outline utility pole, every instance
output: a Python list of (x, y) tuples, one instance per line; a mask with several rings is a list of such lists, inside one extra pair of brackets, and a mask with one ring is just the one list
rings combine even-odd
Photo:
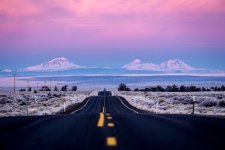
[(28, 117), (29, 115), (28, 105), (26, 101), (26, 111)]
[(27, 80), (27, 90), (29, 90), (29, 80)]
[(15, 90), (16, 82), (15, 84), (16, 80), (15, 82), (16, 75), (15, 71), (13, 75), (14, 77), (14, 92), (15, 94)]
[(52, 80), (50, 80), (50, 89), (52, 92), (52, 86), (51, 88), (52, 85), (51, 84)]
[(38, 92), (39, 84), (39, 83), (37, 83), (37, 90)]

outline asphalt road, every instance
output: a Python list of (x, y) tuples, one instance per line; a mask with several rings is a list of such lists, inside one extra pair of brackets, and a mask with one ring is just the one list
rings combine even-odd
[(92, 97), (80, 108), (71, 114), (51, 116), (23, 117), (18, 117), (0, 118), (0, 150), (12, 149), (13, 150), (45, 150), (49, 149), (58, 150), (102, 150), (106, 149), (131, 150), (160, 150), (164, 149), (181, 150), (225, 150), (225, 118), (206, 117), (189, 115), (167, 115), (147, 114), (135, 109), (135, 110), (122, 99), (114, 96), (105, 97), (99, 96), (97, 97)]

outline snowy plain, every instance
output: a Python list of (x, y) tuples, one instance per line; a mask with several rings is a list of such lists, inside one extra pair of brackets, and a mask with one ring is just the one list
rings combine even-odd
[(148, 112), (166, 114), (191, 114), (193, 111), (193, 99), (195, 99), (195, 114), (208, 115), (225, 115), (225, 92), (136, 92), (130, 91), (128, 92), (113, 92), (114, 95), (118, 95), (124, 97), (129, 103), (137, 108), (148, 111)]
[(7, 92), (3, 91), (5, 92), (0, 92), (0, 117), (7, 116), (26, 116), (28, 110), (28, 115), (51, 115), (55, 114), (64, 110), (64, 104), (66, 108), (72, 105), (82, 102), (85, 98), (89, 96), (96, 95), (96, 92), (86, 91), (78, 91), (74, 92), (70, 91), (64, 92), (43, 92), (39, 91), (38, 93), (28, 92), (17, 92), (15, 93), (11, 92)]
[[(193, 106), (193, 97), (195, 97), (195, 114), (208, 115), (218, 115), (225, 116), (225, 92), (133, 92), (135, 91), (124, 92), (112, 91), (112, 95), (120, 96), (124, 97), (129, 103), (137, 108), (153, 113), (172, 114), (191, 114)], [(12, 92), (0, 91), (0, 117), (9, 116), (27, 116), (27, 109), (29, 115), (52, 115), (57, 113), (63, 111), (65, 102), (65, 108), (66, 108), (72, 105), (77, 104), (81, 102), (87, 97), (92, 96), (96, 96), (98, 91), (78, 91), (74, 92), (70, 91), (64, 92), (40, 92), (36, 93), (30, 92), (18, 92), (14, 93)]]

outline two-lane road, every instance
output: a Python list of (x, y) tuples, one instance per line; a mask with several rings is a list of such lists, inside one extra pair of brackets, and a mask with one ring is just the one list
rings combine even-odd
[(96, 96), (89, 99), (85, 105), (71, 114), (67, 115), (28, 117), (20, 117), (0, 118), (0, 150), (10, 149), (33, 150), (56, 149), (68, 150), (66, 149), (77, 150), (83, 149), (88, 150), (97, 149), (95, 150), (108, 149), (135, 150), (143, 149), (148, 150), (152, 149), (157, 150), (163, 149), (184, 150), (202, 149), (207, 150), (225, 150), (225, 118), (220, 118), (206, 117), (187, 115), (161, 115), (141, 113), (137, 110), (133, 110), (131, 106), (127, 105), (123, 99), (115, 96), (109, 96), (105, 97), (101, 96)]

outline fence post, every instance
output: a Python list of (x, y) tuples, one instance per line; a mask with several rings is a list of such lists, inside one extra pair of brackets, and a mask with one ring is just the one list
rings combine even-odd
[(64, 103), (64, 114), (66, 111), (65, 100)]
[(28, 106), (26, 102), (26, 111), (28, 117), (29, 115)]
[(156, 114), (158, 114), (159, 104), (158, 100), (157, 99), (156, 108)]
[(192, 114), (194, 114), (195, 110), (195, 96), (193, 96), (193, 105)]

